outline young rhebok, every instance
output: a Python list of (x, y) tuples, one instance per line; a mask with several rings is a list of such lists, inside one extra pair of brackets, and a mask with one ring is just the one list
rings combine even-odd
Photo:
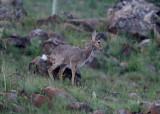
[(91, 55), (94, 49), (95, 48), (99, 50), (100, 51), (102, 51), (101, 45), (102, 43), (101, 44), (101, 40), (100, 38), (96, 38), (97, 33), (95, 32), (92, 33), (92, 38), (87, 49), (85, 50), (83, 50), (77, 47), (73, 46), (67, 44), (59, 46), (54, 49), (52, 53), (49, 57), (49, 58), (53, 65), (48, 69), (49, 76), (53, 79), (52, 71), (56, 69), (57, 67), (61, 65), (63, 66), (60, 72), (59, 71), (59, 76), (61, 79), (61, 73), (62, 75), (64, 71), (67, 67), (71, 68), (72, 72), (72, 84), (74, 87), (75, 73), (77, 68), (82, 67)]

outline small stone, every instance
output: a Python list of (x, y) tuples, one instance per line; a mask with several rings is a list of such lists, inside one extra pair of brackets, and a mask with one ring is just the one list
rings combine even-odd
[(105, 90), (105, 92), (112, 95), (112, 96), (116, 96), (121, 94), (118, 92), (114, 92), (109, 90)]
[(17, 100), (17, 95), (13, 93), (7, 93), (6, 95), (8, 99), (15, 101)]
[(42, 49), (42, 52), (45, 54), (50, 55), (54, 49), (58, 46), (63, 45), (68, 43), (64, 42), (63, 42), (55, 38), (52, 38), (47, 40), (41, 45)]
[(134, 93), (129, 93), (129, 97), (133, 98), (131, 99), (136, 99), (141, 100), (141, 99), (138, 94)]
[(9, 91), (14, 94), (17, 94), (17, 92), (18, 91), (14, 90)]
[(40, 94), (31, 94), (30, 96), (30, 100), (34, 105), (35, 106), (39, 108), (43, 105), (46, 104), (48, 104), (48, 106), (50, 109), (52, 105), (51, 102), (48, 97), (44, 96)]
[(31, 45), (30, 39), (29, 41), (27, 38), (6, 38), (8, 39), (4, 39), (3, 41), (5, 44), (9, 44), (15, 46), (15, 47), (24, 48), (30, 45)]
[(25, 108), (22, 107), (15, 104), (12, 104), (13, 108), (16, 112), (25, 112)]
[(15, 10), (14, 11), (12, 14), (12, 18), (21, 22), (23, 20), (24, 16), (27, 16), (28, 15), (24, 8), (23, 7), (19, 7), (21, 8), (18, 8)]
[(67, 107), (72, 110), (79, 110), (79, 111), (83, 110), (87, 112), (92, 112), (93, 109), (92, 108), (88, 103), (82, 102), (72, 102), (68, 104)]
[(159, 114), (160, 112), (160, 100), (156, 101), (156, 102), (151, 104), (143, 113), (144, 114)]
[(20, 80), (24, 77), (20, 76), (22, 75), (18, 73), (14, 73), (9, 76), (12, 77), (16, 79)]
[(59, 24), (62, 22), (62, 18), (59, 16), (55, 14), (56, 15), (52, 15), (50, 16), (46, 19), (41, 19), (37, 20), (36, 25), (39, 26), (45, 25), (52, 24), (52, 25)]
[(93, 114), (107, 114), (103, 111), (101, 110), (97, 110), (92, 113)]
[(141, 47), (141, 48), (149, 46), (150, 43), (151, 45), (151, 39), (146, 39), (142, 41), (141, 41), (139, 45), (137, 46), (140, 47)]
[(14, 6), (22, 6), (23, 3), (22, 0), (13, 0), (12, 3)]
[(12, 14), (11, 10), (10, 10), (7, 8), (3, 6), (0, 6), (0, 15), (1, 13), (0, 17), (0, 21), (3, 20), (7, 20), (12, 18)]
[(3, 33), (4, 32), (4, 28), (0, 28), (0, 32)]
[(128, 67), (128, 63), (126, 62), (122, 62), (118, 65), (123, 68), (124, 68)]
[(65, 37), (60, 34), (58, 34), (54, 32), (51, 30), (49, 30), (48, 33), (49, 38), (52, 39), (53, 38), (65, 43), (67, 43), (67, 41)]
[(32, 31), (28, 34), (28, 38), (31, 38), (29, 39), (37, 37), (41, 39), (46, 40), (48, 39), (48, 34), (44, 31), (40, 29), (36, 29)]
[[(13, 25), (8, 21), (4, 20), (6, 21), (2, 20), (4, 21), (0, 21), (0, 26), (2, 26), (1, 31), (2, 32), (4, 32), (6, 27), (8, 29), (10, 29), (8, 30), (13, 29)], [(2, 31), (2, 30), (3, 30), (4, 31)]]
[(139, 105), (144, 107), (148, 107), (152, 104), (150, 103), (145, 101), (141, 101)]
[(51, 87), (52, 86), (49, 86), (44, 89), (42, 91), (51, 99), (56, 98), (54, 99), (59, 98), (64, 98), (66, 100), (76, 101), (76, 99), (69, 94), (59, 89)]
[(123, 109), (119, 110), (118, 109), (117, 114), (132, 114), (132, 113)]

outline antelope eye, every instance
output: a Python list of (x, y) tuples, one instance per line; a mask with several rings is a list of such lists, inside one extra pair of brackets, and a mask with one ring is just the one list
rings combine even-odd
[(100, 44), (100, 42), (98, 42), (96, 43)]

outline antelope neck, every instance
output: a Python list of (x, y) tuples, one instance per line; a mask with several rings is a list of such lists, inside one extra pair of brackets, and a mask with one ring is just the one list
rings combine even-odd
[(87, 49), (87, 50), (84, 51), (85, 57), (87, 59), (88, 59), (92, 52), (94, 48), (93, 43), (92, 41), (91, 41)]

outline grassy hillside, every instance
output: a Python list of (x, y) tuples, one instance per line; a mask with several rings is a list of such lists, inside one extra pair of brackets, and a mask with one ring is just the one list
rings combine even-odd
[[(143, 111), (144, 108), (138, 105), (142, 101), (153, 102), (160, 98), (158, 96), (160, 89), (159, 90), (160, 82), (159, 72), (160, 64), (159, 62), (160, 56), (159, 48), (155, 44), (154, 36), (150, 35), (149, 37), (152, 41), (148, 47), (144, 48), (138, 48), (138, 42), (135, 41), (134, 37), (128, 37), (122, 34), (120, 39), (111, 40), (107, 40), (103, 50), (106, 55), (114, 56), (117, 60), (117, 61), (107, 57), (98, 57), (100, 62), (100, 68), (92, 69), (84, 67), (80, 68), (82, 76), (83, 85), (81, 86), (77, 85), (74, 87), (71, 86), (71, 80), (60, 81), (62, 80), (56, 80), (52, 82), (49, 78), (44, 77), (37, 74), (31, 74), (28, 69), (28, 66), (31, 60), (37, 56), (41, 56), (42, 53), (39, 48), (39, 41), (35, 40), (32, 40), (32, 45), (26, 49), (19, 49), (15, 47), (11, 46), (5, 46), (5, 51), (0, 51), (0, 92), (5, 91), (5, 82), (6, 84), (6, 92), (10, 92), (12, 90), (20, 90), (24, 89), (28, 94), (35, 93), (41, 93), (41, 90), (46, 87), (52, 85), (56, 85), (57, 88), (61, 89), (70, 94), (74, 97), (79, 101), (88, 102), (93, 108), (93, 110), (104, 110), (107, 114), (111, 114), (116, 112), (117, 110), (122, 109), (128, 110), (132, 112), (138, 112)], [(35, 23), (37, 19), (46, 18), (51, 15), (52, 6), (52, 0), (24, 0), (24, 7), (28, 13), (28, 17), (25, 18), (23, 26), (17, 22), (13, 22), (15, 29), (11, 31), (6, 29), (5, 33), (1, 34), (4, 39), (11, 33), (18, 32), (21, 36), (25, 36), (32, 30), (36, 28)], [(106, 17), (106, 10), (104, 6), (108, 5), (113, 6), (115, 1), (111, 0), (90, 0), (60, 0), (57, 7), (58, 9), (58, 14), (61, 14), (61, 10), (67, 11), (80, 18)], [(36, 114), (85, 114), (85, 111), (72, 111), (64, 107), (68, 104), (64, 101), (57, 101), (53, 102), (53, 107), (50, 111), (46, 106), (39, 108), (34, 107), (29, 101), (30, 100), (20, 97), (19, 96), (16, 104), (29, 109), (27, 113)], [(91, 38), (89, 36), (75, 31), (68, 30), (62, 31), (63, 30), (58, 30), (56, 26), (49, 25), (47, 26), (42, 26), (41, 28), (46, 31), (51, 29), (56, 32), (66, 37), (69, 44), (84, 48), (84, 41), (85, 41)], [(10, 100), (7, 100), (4, 96), (0, 96), (0, 101), (7, 105), (7, 109), (0, 111), (0, 113), (6, 113), (4, 114), (14, 113), (12, 106), (10, 104)], [(118, 43), (123, 42), (127, 43), (132, 46), (134, 50), (129, 50), (129, 55), (123, 54), (122, 51), (124, 47)], [(22, 74), (22, 79), (17, 79), (9, 76), (16, 72)], [(124, 68), (119, 66), (119, 62), (124, 62), (128, 63), (128, 66)], [(141, 98), (134, 98), (129, 96), (129, 93), (136, 93)], [(26, 51), (32, 54), (27, 56)], [(113, 95), (112, 91), (113, 92), (117, 92), (117, 95)]]

